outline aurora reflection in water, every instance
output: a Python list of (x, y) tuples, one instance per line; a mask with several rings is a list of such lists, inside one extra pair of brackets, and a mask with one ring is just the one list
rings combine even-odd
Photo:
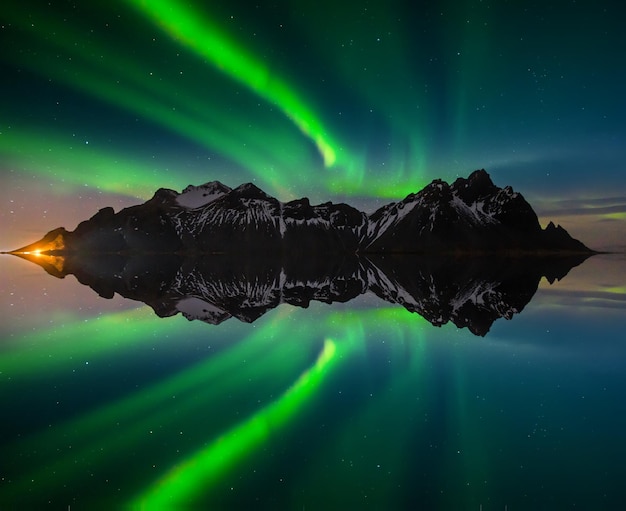
[(544, 281), (532, 302), (511, 321), (498, 320), (484, 339), (450, 325), (436, 329), (418, 316), (365, 295), (349, 304), (312, 304), (308, 310), (282, 305), (250, 325), (231, 320), (216, 327), (178, 317), (161, 319), (129, 300), (103, 300), (71, 278), (52, 279), (25, 261), (2, 258), (2, 275), (8, 285), (4, 298), (0, 374), (4, 410), (0, 502), (11, 509), (43, 506), (121, 509), (219, 509), (476, 508), (609, 507), (621, 501), (626, 444), (621, 435), (626, 423), (622, 395), (626, 349), (620, 334), (625, 327), (624, 290), (603, 284), (623, 271), (626, 261), (618, 256), (594, 256), (551, 287)]

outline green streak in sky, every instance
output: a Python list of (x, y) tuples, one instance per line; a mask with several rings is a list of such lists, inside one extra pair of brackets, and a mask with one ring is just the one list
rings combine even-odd
[(448, 15), (444, 18), (443, 31), (452, 36), (446, 39), (445, 49), (452, 63), (447, 69), (446, 83), (450, 84), (451, 93), (447, 99), (447, 110), (446, 115), (450, 117), (449, 122), (453, 129), (451, 135), (452, 148), (455, 154), (463, 154), (468, 150), (467, 143), (472, 137), (472, 132), (482, 128), (487, 121), (484, 110), (491, 100), (486, 91), (489, 90), (488, 82), (497, 81), (497, 77), (490, 76), (489, 68), (495, 55), (490, 51), (492, 18), (489, 6), (481, 2), (477, 3), (470, 0), (445, 0), (441, 9), (447, 9)]
[(181, 3), (168, 0), (145, 1), (141, 0), (128, 0), (153, 20), (175, 39), (209, 60), (215, 67), (233, 79), (245, 85), (265, 100), (277, 105), (296, 125), (302, 132), (314, 142), (321, 155), (326, 166), (331, 166), (336, 163), (337, 157), (336, 150), (320, 120), (316, 116), (289, 86), (278, 77), (274, 76), (268, 66), (228, 37), (218, 26), (201, 13)]
[(366, 179), (364, 176), (360, 182), (347, 177), (335, 178), (331, 178), (327, 184), (329, 191), (340, 195), (353, 196), (375, 197), (380, 199), (401, 200), (411, 193), (413, 193), (423, 188), (427, 183), (420, 180), (409, 181), (401, 178), (395, 179), (387, 177), (382, 177), (371, 175)]
[[(203, 11), (168, 0), (148, 1), (126, 0), (138, 10), (120, 17), (106, 4), (95, 5), (94, 26), (103, 27), (96, 20), (116, 18), (114, 29), (131, 37), (132, 53), (125, 42), (112, 37), (104, 27), (85, 35), (85, 28), (50, 8), (29, 12), (17, 8), (6, 15), (28, 38), (33, 50), (18, 61), (19, 65), (122, 110), (111, 112), (110, 125), (113, 130), (118, 114), (126, 123), (128, 115), (144, 119), (208, 150), (207, 160), (214, 154), (227, 161), (228, 168), (208, 169), (212, 178), (243, 170), (253, 174), (261, 187), (285, 201), (325, 189), (343, 196), (376, 196), (398, 200), (422, 186), (423, 169), (427, 163), (426, 110), (422, 100), (419, 110), (399, 87), (414, 82), (397, 35), (383, 37), (380, 43), (372, 43), (372, 55), (386, 56), (376, 73), (387, 78), (376, 87), (358, 70), (369, 65), (364, 56), (346, 52), (328, 57), (362, 94), (363, 108), (374, 106), (376, 115), (366, 119), (366, 140), (377, 139), (380, 127), (393, 136), (382, 155), (372, 153), (368, 142), (358, 151), (349, 142), (331, 137), (327, 126), (298, 92), (257, 55), (239, 43)], [(54, 131), (30, 125), (31, 120), (14, 115), (11, 128), (0, 135), (0, 154), (21, 169), (54, 176), (59, 180), (147, 198), (154, 190), (154, 183), (178, 190), (197, 180), (197, 171), (187, 172), (177, 166), (176, 154), (164, 165), (164, 157), (137, 156), (137, 148), (124, 147), (124, 143), (111, 142), (109, 146), (74, 148), (58, 134), (75, 130), (71, 119), (59, 119)], [(152, 28), (139, 22), (142, 16), (156, 23), (175, 43), (155, 37)], [(378, 12), (381, 33), (393, 33), (392, 20)], [(158, 144), (152, 140), (139, 140), (151, 153)], [(332, 173), (320, 172), (323, 167), (312, 146)], [(157, 152), (168, 152), (169, 146), (158, 145)], [(187, 51), (177, 52), (181, 44)]]
[(88, 186), (107, 192), (112, 192), (145, 199), (150, 198), (156, 190), (155, 181), (159, 181), (159, 187), (181, 188), (183, 182), (191, 183), (192, 174), (178, 173), (174, 175), (144, 162), (136, 161), (136, 157), (120, 153), (110, 154), (69, 135), (65, 136), (30, 130), (17, 133), (13, 130), (0, 134), (0, 153), (4, 159), (14, 165), (19, 165), (23, 171), (29, 171), (54, 177), (58, 182), (58, 186), (64, 184), (72, 191), (80, 187)]
[(326, 339), (322, 350), (313, 366), (302, 374), (292, 386), (278, 399), (243, 422), (228, 431), (219, 438), (184, 462), (175, 467), (131, 504), (129, 508), (146, 510), (167, 509), (179, 509), (203, 491), (208, 492), (217, 480), (260, 446), (271, 436), (281, 429), (299, 410), (321, 384), (327, 372), (337, 360), (337, 346), (333, 340)]
[(432, 99), (425, 83), (427, 72), (424, 63), (432, 52), (432, 40), (424, 44), (423, 55), (407, 55), (406, 40), (414, 38), (417, 34), (405, 33), (406, 28), (398, 22), (406, 6), (395, 0), (358, 6), (350, 2), (337, 2), (330, 0), (304, 0), (298, 3), (299, 16), (293, 20), (317, 44), (323, 59), (354, 95), (353, 102), (360, 105), (357, 129), (363, 130), (359, 149), (353, 151), (361, 154), (357, 165), (346, 165), (345, 173), (332, 181), (331, 191), (343, 190), (346, 195), (377, 196), (388, 198), (400, 198), (416, 190), (414, 186), (423, 182), (429, 155), (431, 151), (436, 118), (431, 107)]
[[(15, 22), (31, 35), (36, 48), (21, 64), (37, 72), (153, 122), (226, 157), (238, 166), (251, 172), (269, 186), (278, 191), (286, 173), (292, 173), (293, 169), (312, 165), (309, 143), (284, 120), (243, 106), (248, 104), (233, 94), (200, 60), (187, 62), (192, 57), (186, 56), (185, 66), (196, 66), (193, 76), (162, 72), (162, 66), (149, 51), (138, 48), (139, 54), (129, 58), (126, 47), (115, 48), (116, 43), (93, 34), (86, 42), (82, 29), (56, 19), (53, 14), (29, 13), (27, 20), (18, 9), (11, 13)], [(175, 178), (168, 169), (154, 168), (151, 173), (142, 173), (135, 183), (115, 161), (108, 172), (90, 172), (90, 161), (86, 159), (82, 174), (88, 176), (89, 183), (104, 189), (116, 181), (130, 181), (130, 186), (138, 186), (143, 196), (148, 185), (154, 188), (154, 182), (177, 181), (173, 188), (182, 188), (193, 181), (177, 169)], [(319, 141), (319, 146), (326, 152), (325, 161), (334, 160), (334, 153), (321, 135), (314, 117), (308, 118), (287, 89), (285, 103), (302, 114), (302, 121)], [(28, 145), (39, 153), (57, 149), (48, 133), (33, 134), (27, 129), (20, 135), (12, 135), (24, 141), (33, 136)], [(21, 163), (33, 171), (49, 173), (43, 153), (41, 161), (33, 162), (25, 151), (20, 152), (15, 140), (6, 139), (2, 149), (22, 153)], [(270, 87), (275, 94), (282, 93), (286, 86), (279, 82)], [(59, 61), (57, 50), (62, 50), (73, 58)], [(294, 172), (290, 179), (295, 185), (302, 176)], [(321, 177), (307, 175), (307, 179), (322, 181)], [(36, 141), (48, 141), (38, 149)], [(24, 123), (20, 118), (16, 123), (18, 127)], [(109, 160), (118, 160), (114, 154)], [(77, 46), (76, 41), (85, 41)], [(263, 129), (252, 128), (261, 125)]]
[(601, 219), (610, 220), (626, 220), (626, 213), (620, 212), (616, 213), (610, 213), (598, 215)]

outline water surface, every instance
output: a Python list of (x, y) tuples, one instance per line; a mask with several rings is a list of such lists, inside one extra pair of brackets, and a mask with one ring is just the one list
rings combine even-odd
[(536, 295), (520, 314), (496, 321), (484, 338), (449, 324), (436, 328), (416, 314), (367, 294), (343, 305), (314, 302), (306, 309), (283, 304), (250, 324), (231, 319), (217, 326), (180, 317), (158, 318), (148, 306), (118, 297), (106, 301), (70, 276), (56, 280), (28, 262), (7, 256), (1, 259), (0, 395), (5, 417), (0, 428), (0, 508), (5, 509), (448, 509), (616, 509), (625, 501), (626, 407), (622, 396), (626, 387), (626, 257), (595, 256), (552, 285), (543, 280)]

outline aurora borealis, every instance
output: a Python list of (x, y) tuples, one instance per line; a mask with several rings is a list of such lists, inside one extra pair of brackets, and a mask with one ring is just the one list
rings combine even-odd
[(388, 200), (402, 198), (436, 178), (451, 179), (485, 167), (499, 185), (509, 184), (523, 193), (542, 215), (575, 225), (573, 234), (593, 245), (614, 246), (622, 243), (614, 237), (624, 221), (626, 179), (622, 168), (625, 152), (623, 85), (626, 81), (618, 5), (613, 2), (530, 2), (446, 1), (424, 4), (405, 2), (276, 2), (268, 6), (238, 2), (218, 3), (130, 0), (86, 5), (11, 1), (1, 11), (3, 97), (0, 156), (3, 250), (26, 244), (35, 228), (69, 227), (104, 205), (126, 206), (147, 198), (159, 187), (181, 188), (219, 178), (231, 187), (251, 180), (283, 201), (307, 195), (315, 202), (344, 200), (370, 210)]
[[(253, 324), (227, 322), (218, 327), (177, 317), (159, 318), (141, 304), (118, 297), (106, 301), (71, 277), (57, 280), (26, 261), (0, 255), (0, 400), (4, 412), (0, 433), (0, 509), (112, 509), (463, 509), (618, 508), (623, 502), (626, 411), (624, 407), (624, 255), (594, 257), (552, 286), (543, 281), (533, 302), (510, 321), (498, 321), (484, 340), (448, 324), (438, 329), (401, 307), (389, 307), (367, 294), (349, 305), (313, 302), (308, 310), (282, 305)], [(367, 211), (416, 191), (437, 177), (449, 181), (484, 167), (498, 186), (510, 185), (523, 194), (545, 221), (553, 219), (592, 248), (624, 249), (626, 218), (626, 131), (624, 7), (616, 1), (337, 1), (213, 2), (162, 0), (67, 1), (7, 0), (0, 7), (0, 250), (22, 247), (59, 225), (71, 229), (103, 207), (121, 208), (145, 201), (161, 186), (176, 189), (217, 179), (232, 187), (250, 181), (283, 201), (308, 196), (312, 203), (345, 201)]]

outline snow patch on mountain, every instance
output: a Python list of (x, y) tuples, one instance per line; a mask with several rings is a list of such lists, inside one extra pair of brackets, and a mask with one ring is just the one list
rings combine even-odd
[(375, 221), (370, 220), (367, 226), (367, 238), (370, 242), (374, 241), (385, 232), (400, 222), (415, 209), (415, 207), (422, 204), (422, 199), (410, 196), (402, 201), (388, 205), (386, 211), (383, 212), (381, 218)]
[(493, 217), (492, 213), (485, 211), (485, 204), (484, 200), (468, 204), (463, 201), (458, 195), (454, 194), (450, 204), (456, 210), (460, 217), (465, 218), (471, 223), (478, 225), (498, 223), (498, 221)]
[(212, 181), (199, 186), (188, 185), (176, 199), (176, 203), (180, 206), (190, 209), (194, 209), (206, 206), (207, 205), (231, 191), (231, 189), (227, 186), (218, 181)]
[(191, 321), (194, 320), (198, 320), (213, 324), (218, 324), (231, 317), (231, 314), (216, 306), (214, 304), (197, 297), (186, 297), (178, 301), (176, 308), (185, 318)]

